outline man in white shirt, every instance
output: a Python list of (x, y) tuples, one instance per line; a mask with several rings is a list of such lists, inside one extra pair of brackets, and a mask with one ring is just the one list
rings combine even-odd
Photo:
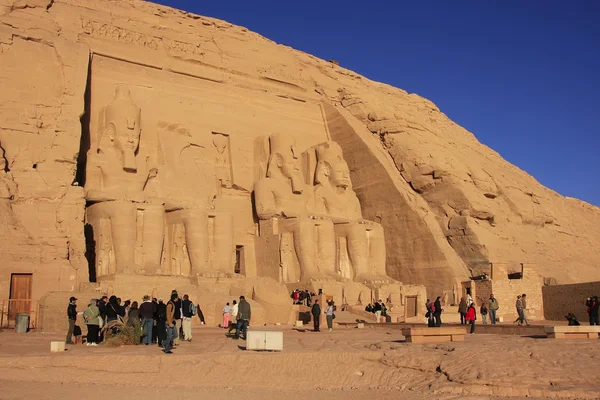
[(231, 316), (230, 320), (229, 329), (228, 333), (231, 333), (232, 330), (236, 330), (237, 322), (237, 318), (239, 305), (236, 300), (233, 300), (233, 304), (230, 312)]

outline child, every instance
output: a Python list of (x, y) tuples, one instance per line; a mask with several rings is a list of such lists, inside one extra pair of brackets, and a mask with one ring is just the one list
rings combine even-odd
[(75, 324), (73, 334), (75, 337), (75, 344), (81, 343), (82, 344), (83, 344), (82, 331), (80, 326)]

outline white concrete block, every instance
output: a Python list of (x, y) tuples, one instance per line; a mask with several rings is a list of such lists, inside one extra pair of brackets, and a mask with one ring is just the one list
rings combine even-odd
[(66, 349), (66, 345), (64, 341), (52, 341), (51, 344), (51, 352), (64, 352)]
[(246, 346), (246, 350), (262, 350), (283, 351), (283, 331), (252, 330), (247, 331)]
[(357, 326), (358, 329), (364, 329), (364, 323), (358, 323)]
[(296, 327), (302, 327), (304, 325), (303, 322), (304, 321), (296, 321)]

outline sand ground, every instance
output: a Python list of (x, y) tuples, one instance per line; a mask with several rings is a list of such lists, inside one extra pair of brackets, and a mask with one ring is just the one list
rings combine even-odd
[(112, 392), (149, 400), (175, 396), (182, 399), (202, 398), (220, 400), (234, 397), (251, 400), (268, 398), (272, 400), (294, 397), (329, 400), (392, 399), (422, 400), (426, 399), (567, 398), (600, 399), (600, 380), (596, 374), (600, 357), (600, 340), (558, 340), (502, 335), (468, 334), (464, 342), (420, 345), (405, 343), (399, 331), (391, 329), (347, 329), (321, 333), (305, 332), (284, 328), (284, 352), (252, 352), (244, 350), (244, 342), (229, 339), (221, 329), (202, 327), (195, 330), (192, 343), (181, 343), (172, 355), (163, 355), (156, 346), (132, 346), (119, 348), (71, 346), (63, 353), (49, 353), (50, 341), (64, 339), (62, 334), (40, 333), (17, 334), (12, 332), (0, 332), (0, 399), (104, 399)]

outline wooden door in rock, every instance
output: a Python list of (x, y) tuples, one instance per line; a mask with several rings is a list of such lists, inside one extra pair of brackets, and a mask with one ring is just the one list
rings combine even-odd
[(32, 278), (32, 274), (11, 274), (11, 280), (10, 297), (8, 311), (9, 324), (16, 320), (16, 315), (19, 313), (31, 313)]
[(406, 302), (406, 318), (416, 317), (417, 315), (417, 296), (406, 296), (405, 300)]

